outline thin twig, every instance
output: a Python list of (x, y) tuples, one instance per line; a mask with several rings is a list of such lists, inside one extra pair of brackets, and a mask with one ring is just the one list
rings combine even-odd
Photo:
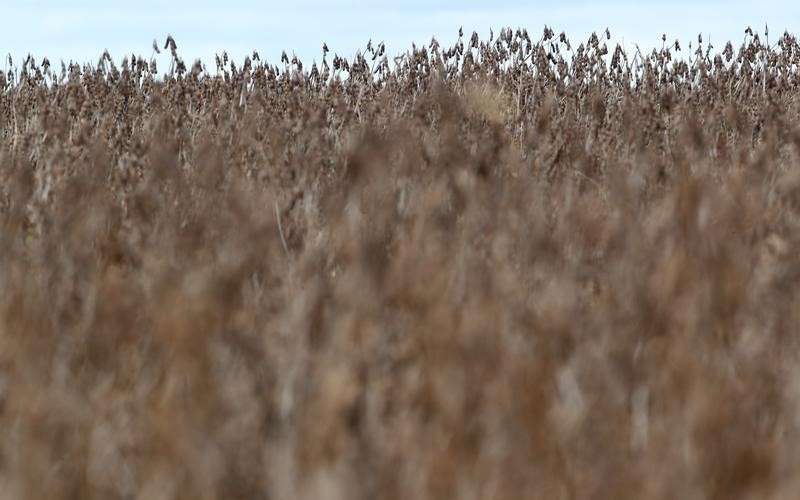
[(274, 205), (275, 212), (278, 226), (279, 234), (281, 241), (283, 249), (287, 257), (289, 257), (289, 253), (286, 241), (284, 235), (282, 227), (279, 209), (277, 202), (275, 202)]
[(602, 185), (594, 179), (593, 179), (581, 171), (573, 168), (573, 170), (572, 168), (573, 173), (586, 180), (593, 184), (597, 189), (602, 191)]

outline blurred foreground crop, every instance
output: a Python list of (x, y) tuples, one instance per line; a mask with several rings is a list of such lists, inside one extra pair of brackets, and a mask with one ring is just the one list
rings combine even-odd
[(434, 41), (390, 62), (380, 44), (349, 60), (327, 54), (319, 68), (286, 58), (276, 67), (254, 56), (238, 66), (221, 55), (215, 69), (183, 63), (171, 38), (172, 64), (165, 78), (144, 58), (58, 68), (28, 59), (0, 80), (0, 499), (383, 499), (796, 498), (800, 483), (800, 44), (788, 33), (771, 47), (751, 33), (740, 49), (699, 47), (679, 52), (675, 43), (650, 54), (609, 52), (602, 34), (578, 46), (547, 28), (538, 41), (523, 30), (504, 30), (489, 41), (465, 36), (447, 50)]

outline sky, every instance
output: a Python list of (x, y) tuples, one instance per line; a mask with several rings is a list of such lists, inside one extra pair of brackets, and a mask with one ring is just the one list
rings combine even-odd
[(198, 58), (213, 68), (215, 54), (225, 50), (238, 62), (257, 49), (262, 59), (277, 65), (283, 50), (307, 63), (321, 60), (323, 41), (337, 54), (350, 57), (366, 46), (368, 40), (384, 41), (390, 56), (409, 50), (412, 42), (426, 45), (434, 35), (445, 47), (455, 42), (460, 25), (468, 36), (473, 30), (486, 39), (491, 28), (497, 33), (503, 27), (525, 27), (537, 40), (546, 24), (557, 33), (565, 31), (572, 41), (585, 41), (594, 30), (599, 33), (610, 27), (613, 37), (610, 49), (618, 42), (628, 49), (660, 47), (662, 33), (671, 41), (678, 38), (684, 48), (701, 33), (721, 50), (728, 39), (740, 44), (747, 25), (763, 35), (766, 24), (774, 41), (786, 30), (800, 34), (800, 2), (768, 0), (625, 1), (553, 0), (543, 1), (411, 0), (392, 2), (377, 0), (287, 0), (277, 1), (231, 0), (216, 3), (208, 0), (140, 0), (136, 2), (112, 0), (0, 0), (0, 56), (11, 55), (18, 62), (29, 53), (37, 59), (96, 63), (106, 48), (117, 62), (127, 55), (151, 57), (153, 38), (162, 46), (169, 33), (177, 42), (179, 55), (189, 64)]

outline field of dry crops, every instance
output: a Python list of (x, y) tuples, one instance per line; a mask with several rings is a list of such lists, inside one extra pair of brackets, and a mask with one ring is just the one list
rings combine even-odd
[(624, 499), (795, 499), (800, 488), (800, 57), (799, 41), (787, 33), (771, 44), (749, 31), (740, 48), (668, 44), (650, 54), (607, 49), (607, 32), (579, 44), (547, 28), (541, 36), (506, 29), (484, 40), (466, 33), (450, 48), (433, 41), (392, 60), (381, 43), (348, 60), (328, 52), (318, 67), (284, 57), (276, 66), (253, 56), (237, 63), (221, 54), (215, 66), (185, 65), (171, 37), (169, 69), (139, 57), (114, 62), (106, 53), (96, 65), (53, 65), (45, 60), (10, 61), (0, 86), (0, 499)]

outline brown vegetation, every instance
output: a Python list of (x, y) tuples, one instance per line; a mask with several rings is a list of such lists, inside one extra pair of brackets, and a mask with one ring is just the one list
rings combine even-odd
[(349, 60), (327, 54), (319, 67), (284, 58), (278, 67), (250, 57), (239, 67), (222, 55), (215, 70), (184, 64), (171, 37), (172, 64), (166, 77), (141, 57), (115, 64), (106, 54), (96, 66), (54, 68), (30, 59), (0, 78), (0, 463), (0, 499), (587, 498), (795, 498), (800, 470), (800, 287), (800, 101), (800, 44), (787, 33), (772, 47), (750, 32), (740, 50), (667, 46), (650, 54), (607, 53), (604, 33), (577, 47), (548, 28), (537, 42), (524, 31), (504, 30), (488, 41), (466, 36), (446, 51), (434, 41), (391, 62), (380, 44)]

